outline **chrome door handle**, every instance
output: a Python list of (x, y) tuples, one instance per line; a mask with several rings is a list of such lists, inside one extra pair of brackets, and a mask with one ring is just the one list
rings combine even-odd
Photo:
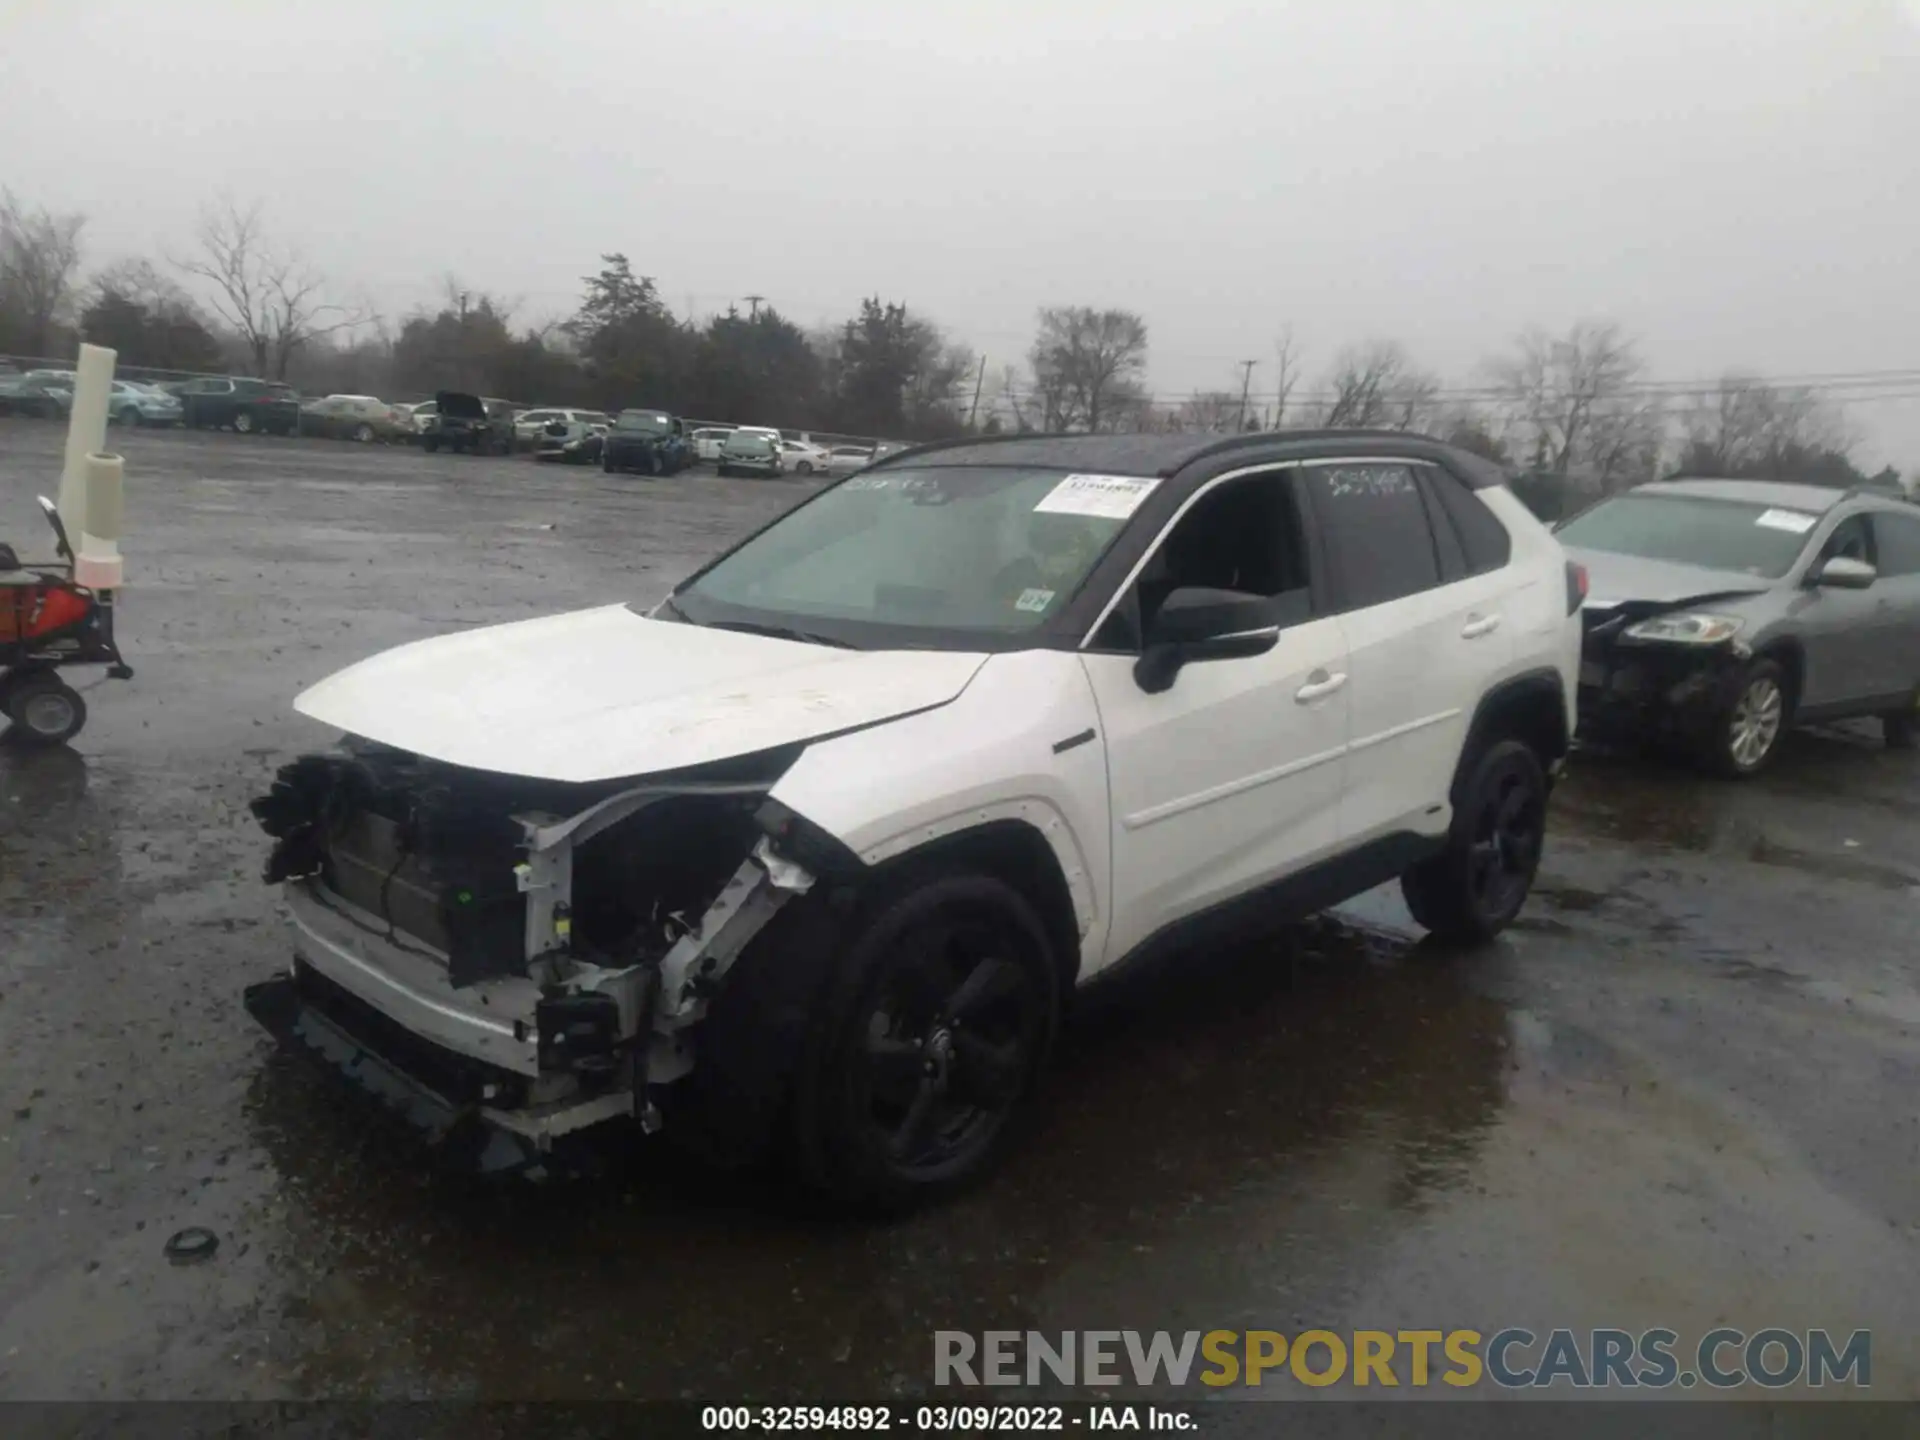
[(1461, 630), (1462, 637), (1469, 639), (1478, 638), (1491, 633), (1499, 627), (1502, 618), (1498, 613), (1482, 618), (1472, 618)]
[(1309, 677), (1308, 682), (1296, 692), (1296, 702), (1307, 704), (1335, 692), (1344, 686), (1348, 678), (1347, 672), (1330, 674), (1323, 670), (1315, 670)]

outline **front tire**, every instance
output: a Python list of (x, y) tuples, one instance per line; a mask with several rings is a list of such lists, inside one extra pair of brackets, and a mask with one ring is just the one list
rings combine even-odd
[(363, 444), (371, 443), (375, 437), (375, 433), (370, 425), (362, 423), (354, 430), (352, 437), (354, 441)]
[(1760, 773), (1774, 758), (1788, 725), (1790, 708), (1786, 678), (1780, 664), (1768, 659), (1755, 660), (1740, 677), (1732, 703), (1710, 728), (1707, 761), (1717, 772), (1729, 778), (1744, 779)]
[(43, 671), (26, 675), (8, 686), (5, 693), (5, 712), (11, 724), (8, 734), (22, 744), (39, 747), (49, 747), (64, 743), (78, 734), (86, 722), (87, 712), (83, 698), (52, 673)]
[(1523, 742), (1509, 739), (1495, 742), (1479, 755), (1456, 792), (1452, 825), (1444, 851), (1404, 873), (1401, 883), (1403, 896), (1414, 919), (1442, 942), (1467, 945), (1485, 943), (1507, 928), (1527, 900), (1543, 848), (1548, 788), (1540, 758)]
[(878, 903), (855, 933), (823, 995), (794, 1096), (792, 1119), (797, 1166), (810, 1186), (853, 1208), (898, 1211), (951, 1193), (983, 1177), (1005, 1154), (1031, 1115), (1036, 1086), (1052, 1046), (1060, 1008), (1058, 969), (1044, 927), (1025, 898), (1001, 880), (967, 871), (927, 875)]

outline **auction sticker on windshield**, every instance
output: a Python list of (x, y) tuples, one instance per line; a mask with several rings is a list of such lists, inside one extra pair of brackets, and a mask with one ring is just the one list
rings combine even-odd
[(1073, 474), (1067, 476), (1034, 507), (1035, 512), (1070, 514), (1123, 520), (1129, 518), (1158, 484), (1158, 479), (1147, 477)]
[(1804, 534), (1814, 526), (1818, 516), (1786, 509), (1770, 508), (1757, 517), (1755, 525), (1796, 534)]

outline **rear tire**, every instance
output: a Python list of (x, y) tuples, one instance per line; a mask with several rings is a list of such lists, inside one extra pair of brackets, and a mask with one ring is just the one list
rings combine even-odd
[(363, 444), (371, 443), (375, 437), (374, 431), (370, 425), (362, 423), (354, 430), (352, 437), (354, 441)]
[(843, 1205), (863, 1210), (898, 1211), (945, 1196), (978, 1180), (1002, 1159), (1032, 1116), (1034, 1095), (1057, 1029), (1060, 1005), (1058, 969), (1044, 927), (1025, 898), (1002, 881), (969, 871), (926, 874), (877, 904), (853, 935), (820, 999), (793, 1100), (792, 1133), (798, 1167), (806, 1183)]
[(240, 434), (251, 434), (255, 429), (255, 423), (251, 415), (243, 411), (235, 415), (232, 422), (233, 429)]
[(1916, 733), (1920, 728), (1920, 690), (1916, 690), (1916, 694), (1905, 709), (1886, 713), (1881, 717), (1883, 736), (1887, 748), (1897, 750), (1913, 750), (1916, 746)]
[(1764, 658), (1755, 660), (1740, 677), (1733, 702), (1709, 729), (1706, 760), (1716, 772), (1728, 778), (1742, 779), (1757, 775), (1773, 761), (1790, 722), (1790, 703), (1785, 672), (1777, 662)]
[(5, 690), (5, 712), (11, 724), (8, 734), (20, 744), (38, 747), (49, 747), (64, 743), (80, 732), (88, 717), (83, 698), (51, 672), (41, 670), (12, 681)]
[(1485, 943), (1499, 934), (1518, 914), (1528, 897), (1543, 847), (1548, 790), (1544, 768), (1534, 750), (1519, 740), (1494, 741), (1476, 758), (1455, 790), (1453, 823), (1443, 852), (1405, 872), (1401, 881), (1403, 897), (1414, 919), (1441, 941), (1465, 945)]

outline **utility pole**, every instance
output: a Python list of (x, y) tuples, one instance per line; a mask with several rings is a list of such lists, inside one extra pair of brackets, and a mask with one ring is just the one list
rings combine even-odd
[(751, 308), (749, 320), (757, 319), (758, 310), (761, 303), (765, 301), (766, 297), (759, 295), (749, 295), (742, 297), (748, 301)]
[(1240, 362), (1243, 368), (1243, 388), (1241, 397), (1238, 430), (1244, 432), (1246, 425), (1246, 412), (1250, 389), (1251, 373), (1258, 361), (1250, 359)]
[(976, 378), (976, 384), (970, 409), (967, 425), (969, 431), (973, 428), (982, 388), (986, 363), (986, 358), (983, 353), (980, 360)]

